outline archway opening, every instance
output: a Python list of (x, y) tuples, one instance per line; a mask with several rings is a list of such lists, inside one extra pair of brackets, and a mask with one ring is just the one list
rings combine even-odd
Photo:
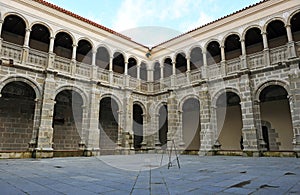
[(287, 91), (283, 87), (276, 85), (271, 85), (264, 88), (261, 92), (259, 97), (260, 103), (260, 108), (261, 120), (270, 122), (270, 128), (268, 128), (268, 135), (269, 135), (268, 139), (271, 146), (270, 150), (289, 150), (289, 151), (293, 150), (293, 146), (292, 142), (293, 138), (293, 133), (291, 115)]
[(298, 58), (300, 55), (300, 12), (297, 13), (292, 17), (290, 22), (291, 24), (291, 29), (293, 37), (293, 41), (298, 42), (296, 43), (296, 47)]
[(171, 58), (166, 58), (164, 61), (164, 68), (163, 70), (164, 74), (164, 78), (170, 77), (173, 73), (172, 70), (172, 62)]
[(64, 32), (60, 32), (56, 35), (54, 43), (54, 53), (58, 56), (70, 59), (72, 58), (73, 45), (73, 41), (70, 35)]
[(267, 27), (267, 31), (268, 45), (270, 49), (278, 47), (284, 45), (288, 42), (287, 38), (287, 34), (285, 26), (283, 22), (279, 20), (275, 20), (275, 21), (270, 22)]
[(234, 34), (232, 34), (227, 37), (225, 41), (225, 56), (226, 60), (230, 60), (235, 58), (239, 58), (239, 57), (242, 53), (241, 48), (240, 37), (238, 35)]
[(24, 43), (25, 33), (26, 25), (23, 19), (18, 16), (14, 15), (8, 15), (4, 20), (4, 22), (2, 28), (1, 36), (3, 39), (5, 41), (19, 45), (23, 45)]
[(0, 150), (17, 150), (24, 151), (28, 149), (28, 144), (32, 137), (33, 129), (33, 125), (35, 106), (35, 100), (36, 96), (35, 92), (32, 87), (27, 84), (23, 82), (18, 81), (14, 81), (5, 85), (1, 92), (0, 103), (0, 119), (1, 123), (0, 128)]
[(186, 55), (183, 53), (178, 53), (176, 57), (176, 61), (175, 65), (176, 69), (176, 74), (178, 74), (183, 73), (187, 71), (187, 62)]
[(193, 70), (199, 70), (203, 65), (203, 58), (202, 49), (200, 47), (197, 47), (193, 48), (190, 54), (190, 69)]
[(263, 39), (261, 34), (261, 30), (259, 28), (255, 27), (254, 28), (248, 29), (246, 33), (245, 38), (246, 54), (250, 54), (259, 52), (263, 50)]
[(158, 62), (157, 61), (154, 65), (154, 81), (156, 81), (160, 79), (161, 78), (161, 74), (160, 63)]
[(98, 66), (100, 68), (104, 69), (109, 70), (109, 66), (110, 58), (109, 54), (106, 48), (104, 47), (100, 47), (97, 49), (96, 60), (96, 66)]
[(50, 40), (50, 33), (48, 28), (41, 24), (36, 24), (32, 26), (32, 29), (30, 35), (29, 47), (33, 49), (40, 50), (38, 51), (48, 52), (49, 48)]
[(141, 64), (140, 71), (140, 79), (146, 81), (147, 81), (148, 77), (147, 76), (147, 67), (146, 63), (142, 62)]
[(137, 63), (136, 59), (135, 59), (131, 57), (131, 58), (128, 59), (128, 75), (129, 75), (134, 78), (137, 78)]
[(216, 107), (217, 105), (217, 123), (218, 135), (217, 135), (219, 143), (221, 144), (221, 149), (224, 150), (231, 150), (235, 151), (244, 149), (241, 142), (242, 138), (242, 116), (239, 96), (235, 93), (231, 92), (227, 92), (222, 94), (218, 97)]
[(137, 150), (141, 149), (143, 140), (143, 110), (140, 105), (136, 104), (134, 104), (133, 107), (133, 124), (134, 142), (134, 149)]
[(113, 59), (113, 71), (117, 73), (123, 74), (125, 69), (125, 61), (124, 57), (120, 52), (116, 52), (115, 54), (114, 52)]
[(80, 62), (90, 65), (92, 64), (92, 45), (89, 41), (85, 40), (81, 40), (78, 42), (78, 46), (76, 52), (76, 59), (79, 63)]
[(72, 90), (63, 90), (56, 95), (55, 99), (55, 103), (53, 119), (53, 146), (54, 150), (79, 150), (79, 144), (81, 140), (82, 132), (82, 124), (83, 110), (82, 108), (83, 102), (82, 98), (80, 94)]
[(119, 118), (118, 114), (119, 108), (117, 103), (113, 98), (109, 97), (104, 97), (100, 102), (99, 124), (100, 134), (100, 144), (99, 144), (101, 149), (108, 149), (113, 150), (116, 148), (118, 139), (118, 134), (119, 124), (118, 126)]
[(162, 149), (166, 149), (167, 147), (167, 142), (168, 136), (167, 138), (168, 128), (168, 110), (167, 105), (164, 105), (160, 107), (159, 112), (159, 141), (161, 145)]
[(220, 63), (221, 59), (221, 50), (220, 45), (217, 41), (213, 41), (209, 43), (207, 47), (207, 65), (211, 65)]
[(190, 98), (184, 102), (182, 110), (183, 111), (182, 116), (182, 124), (183, 140), (186, 146), (186, 151), (199, 151), (200, 147), (200, 133), (201, 129), (200, 114), (200, 101), (194, 98)]

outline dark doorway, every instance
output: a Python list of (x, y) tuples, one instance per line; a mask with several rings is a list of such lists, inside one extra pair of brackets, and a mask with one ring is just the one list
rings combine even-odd
[(168, 124), (168, 116), (167, 105), (163, 105), (160, 109), (159, 112), (159, 140), (161, 144), (162, 148), (162, 149), (166, 149), (167, 145), (167, 140)]
[(140, 105), (134, 104), (133, 107), (133, 123), (134, 141), (134, 149), (137, 150), (141, 149), (142, 145), (143, 137), (143, 111)]
[(266, 147), (268, 151), (270, 150), (269, 139), (268, 128), (266, 126), (262, 126), (262, 129), (263, 139), (266, 144)]

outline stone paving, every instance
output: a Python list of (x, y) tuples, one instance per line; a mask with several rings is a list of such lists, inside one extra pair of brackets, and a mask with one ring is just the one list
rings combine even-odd
[(207, 157), (180, 155), (179, 160), (181, 168), (179, 169), (176, 159), (172, 158), (172, 166), (168, 169), (167, 165), (169, 161), (166, 155), (156, 154), (139, 154), (135, 155), (63, 158), (41, 159), (32, 159), (0, 160), (0, 194), (33, 194), (55, 194), (132, 194), (136, 195), (151, 194), (163, 195), (164, 194), (300, 194), (300, 160), (295, 158), (256, 158), (220, 156)]

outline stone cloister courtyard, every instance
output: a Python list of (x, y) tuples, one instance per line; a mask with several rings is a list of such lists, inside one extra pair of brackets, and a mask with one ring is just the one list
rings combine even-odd
[(0, 160), (0, 194), (28, 194), (32, 195), (37, 194), (49, 195), (64, 194), (134, 194), (138, 195), (147, 194), (155, 194), (160, 195), (167, 194), (171, 195), (176, 194), (300, 194), (300, 161), (296, 158), (259, 157), (213, 156), (181, 155), (178, 157), (180, 168), (178, 166), (175, 155), (171, 155), (172, 166), (168, 168), (169, 156), (165, 154), (136, 154), (134, 155), (118, 155), (91, 157), (78, 157), (62, 158), (40, 159), (10, 159)]

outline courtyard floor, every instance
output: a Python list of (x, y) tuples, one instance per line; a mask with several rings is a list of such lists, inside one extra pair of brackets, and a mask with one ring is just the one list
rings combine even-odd
[(55, 158), (49, 159), (32, 159), (0, 160), (0, 194), (44, 194), (73, 194), (135, 194), (139, 195), (148, 194), (155, 194), (159, 195), (166, 194), (300, 194), (300, 159), (292, 158), (268, 158), (216, 156), (208, 157), (181, 155), (179, 159), (180, 170), (175, 156), (171, 156), (172, 165), (168, 170), (168, 166), (169, 159), (167, 155), (155, 154), (138, 154), (136, 155), (122, 155), (91, 157)]

